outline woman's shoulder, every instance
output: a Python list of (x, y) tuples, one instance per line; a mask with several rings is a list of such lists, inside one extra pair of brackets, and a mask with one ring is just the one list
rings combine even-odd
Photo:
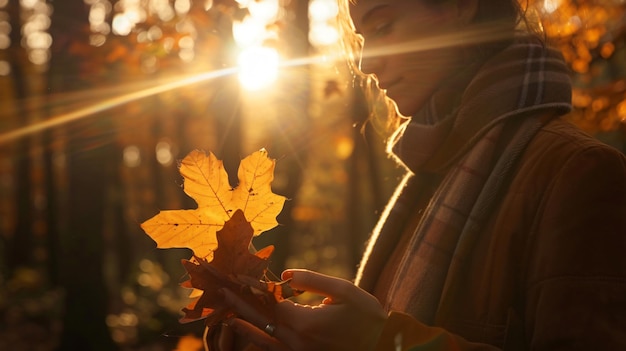
[(580, 129), (565, 118), (567, 117), (561, 117), (551, 121), (541, 128), (530, 146), (534, 146), (542, 148), (563, 148), (575, 152), (579, 152), (591, 148), (599, 148), (608, 152), (622, 154), (616, 149), (603, 143)]
[(538, 131), (536, 135), (528, 145), (518, 165), (516, 175), (514, 179), (514, 188), (532, 192), (543, 193), (556, 181), (574, 182), (584, 178), (597, 177), (610, 172), (615, 177), (626, 179), (626, 156), (618, 150), (605, 144), (581, 130), (566, 120), (560, 118), (551, 121)]
[(626, 156), (621, 152), (613, 147), (606, 144), (588, 134), (577, 127), (570, 122), (563, 118), (558, 118), (547, 123), (544, 127), (540, 129), (535, 137), (529, 144), (526, 151), (526, 159), (530, 159), (537, 162), (544, 161), (556, 166), (573, 160), (577, 158), (601, 157), (608, 160), (612, 159), (618, 162), (626, 162)]

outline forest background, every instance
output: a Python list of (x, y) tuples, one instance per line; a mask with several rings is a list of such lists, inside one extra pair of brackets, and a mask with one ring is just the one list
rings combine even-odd
[[(259, 246), (276, 245), (270, 268), (276, 273), (287, 267), (308, 268), (348, 278), (353, 274), (366, 239), (401, 172), (384, 154), (379, 138), (370, 130), (360, 131), (367, 113), (361, 92), (353, 87), (345, 64), (331, 59), (338, 52), (332, 0), (290, 1), (248, 1), (248, 12), (224, 6), (229, 1), (153, 0), (0, 0), (0, 350), (196, 350), (203, 323), (179, 324), (180, 310), (185, 304), (188, 294), (178, 286), (185, 273), (179, 260), (190, 256), (188, 249), (159, 250), (138, 225), (163, 209), (195, 208), (194, 202), (183, 193), (176, 163), (193, 149), (211, 151), (224, 161), (234, 187), (239, 160), (264, 146), (277, 161), (273, 191), (289, 198), (278, 220), (282, 225), (259, 237)], [(551, 43), (561, 48), (571, 68), (574, 86), (572, 121), (597, 138), (626, 152), (626, 2), (622, 0), (537, 0), (531, 3), (533, 19), (540, 23)], [(254, 14), (265, 22), (251, 29), (266, 48), (274, 49), (285, 62), (272, 85), (247, 91), (236, 74), (237, 58), (251, 43), (229, 20), (243, 21)], [(255, 72), (269, 72), (268, 68), (253, 66)]]

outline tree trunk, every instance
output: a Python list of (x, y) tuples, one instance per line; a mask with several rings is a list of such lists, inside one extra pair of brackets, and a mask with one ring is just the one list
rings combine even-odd
[[(107, 186), (107, 178), (114, 176), (110, 166), (114, 155), (114, 148), (112, 140), (106, 138), (105, 134), (111, 134), (112, 124), (110, 118), (104, 114), (72, 122), (63, 127), (67, 134), (66, 147), (67, 173), (67, 204), (61, 204), (67, 210), (65, 217), (67, 221), (59, 235), (59, 259), (58, 263), (59, 281), (65, 290), (65, 311), (60, 350), (114, 350), (115, 346), (105, 323), (107, 313), (108, 297), (103, 278), (103, 218)], [(88, 15), (86, 6), (82, 0), (65, 0), (54, 3), (51, 32), (54, 39), (49, 75), (50, 79), (49, 90), (53, 95), (90, 87), (79, 79), (77, 69), (79, 61), (69, 53), (69, 43), (79, 40), (87, 42)]]

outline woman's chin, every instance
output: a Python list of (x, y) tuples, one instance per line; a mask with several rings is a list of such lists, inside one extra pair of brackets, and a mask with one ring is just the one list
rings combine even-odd
[(397, 100), (392, 98), (396, 104), (397, 110), (402, 116), (410, 117), (416, 114), (424, 103), (425, 99), (417, 99), (412, 100), (398, 99)]

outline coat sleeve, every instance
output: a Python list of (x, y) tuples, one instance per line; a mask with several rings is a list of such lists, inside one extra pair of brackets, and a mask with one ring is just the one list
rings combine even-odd
[(418, 321), (411, 316), (400, 312), (390, 312), (379, 340), (374, 350), (377, 351), (422, 351), (438, 350), (455, 351), (495, 351), (500, 349), (489, 345), (469, 342), (464, 339), (441, 328), (428, 326)]
[(602, 145), (595, 144), (571, 155), (563, 163), (543, 197), (527, 252), (527, 264), (524, 320), (527, 348), (531, 350), (626, 350), (626, 159), (618, 151)]

